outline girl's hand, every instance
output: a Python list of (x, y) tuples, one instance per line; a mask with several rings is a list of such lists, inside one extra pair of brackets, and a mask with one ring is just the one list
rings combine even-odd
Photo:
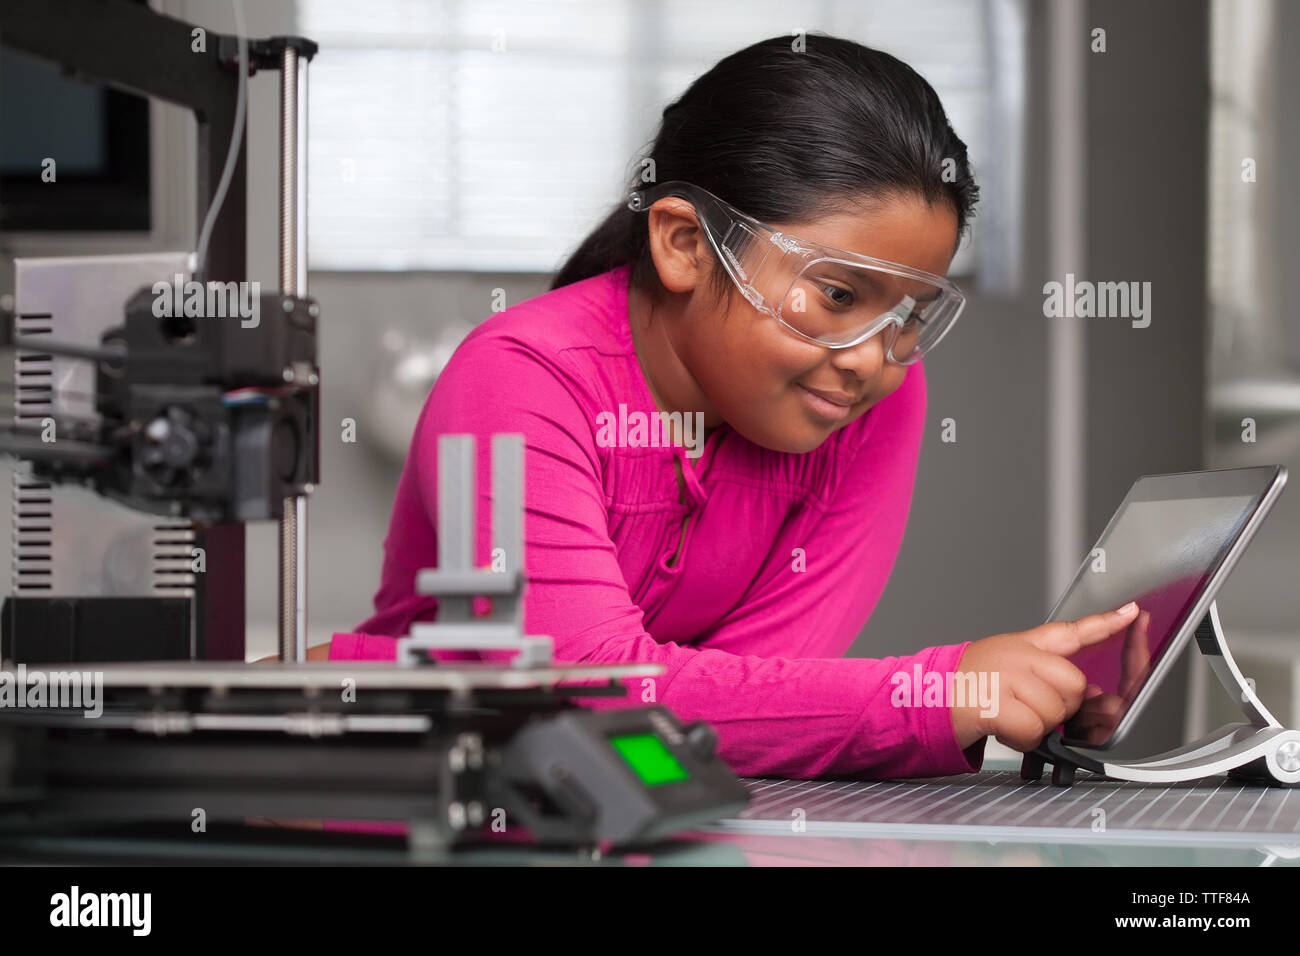
[(1107, 694), (1097, 685), (1089, 684), (1084, 693), (1084, 702), (1075, 715), (1070, 734), (1092, 745), (1100, 745), (1106, 742), (1131, 705), (1151, 669), (1151, 655), (1149, 647), (1150, 611), (1142, 611), (1128, 630), (1124, 643), (1118, 694)]
[(1139, 614), (1135, 602), (1121, 609), (1066, 622), (1049, 622), (1026, 631), (996, 635), (972, 643), (966, 648), (959, 663), (959, 673), (975, 672), (978, 686), (993, 686), (989, 678), (978, 684), (978, 674), (997, 675), (997, 693), (990, 708), (984, 709), (977, 701), (952, 709), (953, 727), (960, 746), (964, 750), (985, 736), (993, 736), (1002, 744), (1020, 752), (1032, 751), (1050, 731), (1075, 713), (1084, 701), (1087, 682), (1084, 673), (1066, 658), (1083, 648), (1101, 642), (1133, 623)]

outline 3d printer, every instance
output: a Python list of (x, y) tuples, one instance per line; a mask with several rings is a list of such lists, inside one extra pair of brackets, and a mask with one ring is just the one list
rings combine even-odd
[[(305, 501), (319, 479), (318, 305), (306, 295), (306, 68), (318, 49), (309, 39), (209, 35), (205, 53), (191, 49), (191, 26), (121, 0), (12, 0), (0, 9), (0, 40), (88, 78), (185, 105), (198, 119), (198, 205), (204, 223), (195, 252), (18, 260), (12, 322), (16, 413), (2, 448), (29, 464), (15, 479), (15, 589), (4, 608), (3, 660), (27, 665), (92, 664), (104, 687), (103, 713), (92, 720), (66, 709), (0, 710), (0, 847), (13, 852), (39, 833), (81, 834), (107, 824), (145, 823), (184, 834), (197, 805), (216, 823), (276, 815), (410, 821), (413, 845), (450, 845), (484, 830), (498, 809), (538, 840), (587, 844), (645, 842), (740, 809), (748, 793), (716, 754), (717, 737), (705, 723), (683, 724), (662, 706), (596, 711), (576, 706), (579, 697), (622, 696), (619, 678), (660, 673), (658, 665), (565, 665), (552, 662), (550, 638), (523, 636), (522, 437), (504, 436), (494, 454), (494, 534), (511, 560), (508, 575), (471, 568), (466, 528), (473, 529), (472, 446), (454, 442), (444, 460), (459, 473), (440, 476), (439, 567), (422, 573), (419, 589), (439, 596), (439, 618), (403, 640), (398, 665), (306, 664)], [(280, 290), (263, 293), (245, 280), (244, 124), (249, 73), (280, 70)], [(244, 665), (244, 521), (277, 520), (281, 525), (280, 662)], [(447, 665), (433, 652), (445, 647), (514, 649), (513, 661)], [(471, 620), (470, 599), (485, 594), (494, 598), (489, 620)], [(336, 693), (342, 675), (354, 681), (352, 699)]]

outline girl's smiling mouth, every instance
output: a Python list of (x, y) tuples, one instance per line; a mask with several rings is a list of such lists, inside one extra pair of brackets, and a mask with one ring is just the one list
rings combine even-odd
[(818, 416), (829, 421), (842, 421), (850, 417), (855, 406), (863, 400), (837, 392), (824, 392), (796, 383), (807, 406)]

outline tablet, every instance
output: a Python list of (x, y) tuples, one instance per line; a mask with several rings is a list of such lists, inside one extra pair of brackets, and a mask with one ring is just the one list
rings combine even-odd
[(1284, 487), (1288, 470), (1279, 464), (1258, 467), (1145, 476), (1135, 482), (1047, 621), (1065, 621), (1112, 610), (1132, 600), (1139, 604), (1139, 615), (1133, 624), (1099, 644), (1088, 647), (1069, 658), (1087, 676), (1089, 687), (1081, 708), (1060, 727), (1064, 744), (1091, 749), (1107, 749), (1122, 741), (1196, 629), (1220, 587)]

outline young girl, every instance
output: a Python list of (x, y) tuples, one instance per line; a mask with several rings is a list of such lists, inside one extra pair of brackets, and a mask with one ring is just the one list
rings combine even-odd
[[(438, 437), (445, 433), (477, 435), (480, 564), (489, 561), (490, 435), (525, 435), (525, 633), (552, 636), (558, 662), (658, 662), (667, 670), (649, 685), (633, 679), (625, 706), (654, 700), (687, 721), (705, 720), (720, 733), (719, 755), (742, 776), (935, 776), (980, 769), (986, 735), (1026, 751), (1082, 704), (1086, 681), (1065, 656), (1130, 624), (1135, 609), (880, 660), (843, 658), (883, 592), (903, 536), (925, 420), (924, 354), (941, 340), (961, 312), (962, 294), (944, 278), (977, 196), (966, 153), (931, 86), (900, 60), (850, 41), (817, 35), (798, 53), (780, 36), (725, 57), (670, 106), (629, 194), (563, 265), (549, 292), (487, 319), (461, 344), (426, 401), (396, 494), (374, 615), (310, 657), (393, 659), (395, 638), (436, 615), (437, 601), (414, 593), (417, 570), (436, 566)], [(955, 702), (900, 688), (915, 677), (980, 676), (993, 700)], [(613, 424), (660, 412), (681, 416), (676, 445)]]

